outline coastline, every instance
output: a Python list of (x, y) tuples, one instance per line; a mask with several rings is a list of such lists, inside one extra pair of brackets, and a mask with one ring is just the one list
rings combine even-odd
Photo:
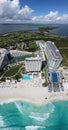
[(52, 99), (45, 99), (45, 97), (42, 101), (41, 99), (40, 101), (33, 98), (34, 99), (23, 98), (25, 97), (13, 98), (8, 98), (10, 97), (2, 98), (1, 96), (0, 100), (0, 104), (9, 103), (13, 102), (18, 101), (26, 102), (37, 106), (41, 106), (46, 105), (52, 102), (61, 101), (67, 101), (68, 100), (68, 96), (66, 94), (62, 95), (64, 94), (60, 95), (58, 93), (57, 97), (58, 96), (57, 98), (54, 94), (53, 97), (49, 97)]
[(67, 91), (61, 92), (50, 92), (52, 93), (48, 92), (48, 88), (46, 87), (36, 87), (28, 86), (24, 87), (26, 86), (22, 87), (21, 85), (23, 84), (18, 83), (17, 87), (7, 88), (0, 88), (0, 104), (4, 102), (4, 103), (8, 102), (17, 101), (22, 101), (26, 102), (39, 106), (45, 105), (51, 102), (56, 101), (64, 100), (68, 100), (68, 93)]
[[(37, 31), (39, 27), (41, 27), (41, 25), (42, 25), (43, 28), (50, 26), (49, 27), (51, 26), (52, 28), (54, 26), (56, 27), (58, 26), (58, 28), (60, 28), (59, 30), (60, 31), (60, 33), (57, 32), (57, 31), (53, 32), (53, 30), (50, 31), (50, 33), (54, 33), (54, 34), (57, 34), (61, 36), (65, 36), (66, 37), (68, 36), (68, 33), (66, 31), (65, 34), (62, 34), (62, 32), (64, 32), (65, 29), (67, 29), (67, 26), (68, 24), (53, 24), (51, 25), (51, 24), (10, 24), (8, 23), (6, 24), (4, 23), (4, 24), (0, 24), (0, 28), (3, 28), (1, 30), (3, 29), (3, 32), (2, 31), (0, 32), (0, 36), (6, 35), (6, 36), (17, 32), (22, 32), (22, 31), (25, 31), (25, 29), (23, 29), (24, 25), (26, 29), (26, 31), (30, 31), (31, 30), (31, 31)], [(8, 31), (5, 29), (6, 26), (8, 27), (8, 26), (10, 26), (10, 30), (8, 29)], [(33, 26), (35, 28), (36, 27), (36, 30), (33, 29), (28, 27)], [(16, 28), (14, 29), (14, 26), (16, 26)], [(22, 26), (18, 28), (18, 26)], [(26, 28), (26, 26), (29, 26)], [(1, 27), (1, 26), (3, 26)], [(65, 26), (65, 27), (64, 26)], [(60, 27), (61, 27), (61, 28)], [(64, 28), (63, 27), (64, 27)], [(13, 29), (12, 29), (13, 28)], [(56, 30), (56, 29), (55, 29)], [(6, 31), (5, 30), (6, 30)]]

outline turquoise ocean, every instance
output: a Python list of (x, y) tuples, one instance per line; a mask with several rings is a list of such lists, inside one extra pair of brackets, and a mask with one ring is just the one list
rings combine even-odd
[(26, 102), (18, 101), (14, 101), (8, 102), (9, 101), (5, 102), (1, 102), (0, 105), (0, 130), (68, 130), (68, 101), (62, 101), (52, 102), (46, 105), (40, 106), (36, 106), (32, 104)]

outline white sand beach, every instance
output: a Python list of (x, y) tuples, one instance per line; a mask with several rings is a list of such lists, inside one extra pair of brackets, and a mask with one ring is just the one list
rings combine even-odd
[[(12, 84), (6, 83), (6, 87), (5, 84), (5, 83), (0, 84), (0, 102), (10, 100), (20, 100), (32, 103), (36, 105), (41, 105), (46, 104), (53, 101), (60, 100), (68, 100), (68, 94), (67, 90), (62, 92), (48, 92), (48, 88), (47, 87), (37, 86), (36, 87), (32, 86), (28, 83), (30, 81), (26, 82), (23, 83), (23, 81), (19, 82), (15, 83), (17, 84)], [(24, 84), (25, 83), (27, 84)]]

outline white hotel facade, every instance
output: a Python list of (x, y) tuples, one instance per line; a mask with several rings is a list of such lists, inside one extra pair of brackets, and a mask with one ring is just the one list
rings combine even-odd
[(56, 70), (58, 69), (62, 60), (62, 57), (59, 51), (55, 45), (54, 42), (48, 41), (46, 42), (45, 43), (44, 48), (45, 54), (47, 58), (47, 62), (49, 69)]
[(37, 40), (39, 41), (36, 41), (36, 44), (41, 47), (39, 48), (42, 48), (42, 50), (46, 56), (47, 60), (47, 63), (49, 70), (57, 70), (58, 69), (63, 58), (62, 57), (59, 51), (55, 45), (54, 42), (50, 41), (44, 42), (46, 41), (41, 40)]
[(37, 57), (26, 58), (25, 61), (25, 65), (27, 73), (28, 72), (39, 72), (41, 69), (42, 62), (41, 58), (37, 56)]

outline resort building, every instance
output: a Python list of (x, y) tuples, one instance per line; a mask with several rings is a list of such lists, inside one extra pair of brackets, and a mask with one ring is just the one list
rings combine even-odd
[(11, 58), (11, 56), (8, 50), (0, 48), (0, 70), (2, 70), (9, 62)]
[(48, 68), (53, 70), (57, 70), (59, 67), (62, 60), (62, 57), (59, 51), (56, 47), (54, 43), (55, 42), (48, 41), (46, 42), (45, 43), (44, 49), (45, 53), (45, 54), (47, 58), (47, 60)]
[(25, 65), (27, 73), (28, 72), (39, 72), (41, 69), (42, 62), (41, 58), (37, 56), (37, 57), (26, 58), (25, 61)]
[(38, 47), (39, 45), (39, 56), (41, 57), (42, 61), (46, 61), (45, 56), (44, 50), (43, 49), (43, 45), (45, 45), (45, 41), (41, 40), (37, 40), (36, 43)]
[(18, 57), (27, 56), (33, 54), (30, 52), (17, 50), (10, 50), (10, 55), (11, 53), (12, 57)]

